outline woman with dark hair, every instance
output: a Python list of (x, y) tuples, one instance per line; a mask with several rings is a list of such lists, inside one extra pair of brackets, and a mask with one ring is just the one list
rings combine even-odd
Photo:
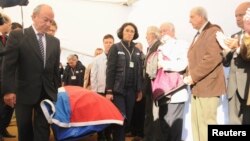
[(108, 54), (107, 66), (106, 75), (107, 73), (106, 80), (106, 98), (113, 101), (113, 102), (124, 116), (124, 125), (122, 126), (114, 125), (113, 132), (113, 141), (125, 141), (125, 127), (129, 126), (131, 119), (134, 105), (136, 101), (140, 101), (142, 98), (142, 74), (141, 51), (135, 47), (135, 43), (132, 41), (138, 38), (138, 31), (136, 26), (132, 23), (124, 23), (119, 29), (117, 33), (118, 37), (121, 41), (113, 45), (110, 50)]

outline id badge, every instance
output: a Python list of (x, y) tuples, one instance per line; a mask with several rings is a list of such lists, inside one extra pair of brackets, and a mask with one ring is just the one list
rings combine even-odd
[(129, 63), (129, 67), (132, 68), (134, 68), (134, 62), (130, 61)]
[(71, 76), (71, 80), (75, 80), (76, 78), (76, 76)]

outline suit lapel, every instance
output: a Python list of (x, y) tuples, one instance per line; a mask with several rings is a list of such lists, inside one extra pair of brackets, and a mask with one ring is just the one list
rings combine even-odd
[(196, 40), (195, 41), (195, 36), (190, 47), (191, 48), (198, 42), (199, 42), (200, 39), (202, 39), (202, 37), (207, 29), (211, 27), (212, 25), (209, 21), (198, 36)]
[(46, 63), (47, 65), (47, 61), (52, 52), (53, 48), (52, 43), (51, 45), (52, 41), (51, 43), (51, 37), (49, 37), (46, 33)]
[(31, 44), (31, 48), (33, 49), (35, 53), (38, 57), (38, 59), (39, 57), (42, 62), (43, 60), (39, 47), (39, 44), (34, 31), (31, 25), (26, 31), (27, 31), (28, 37), (27, 39), (29, 44)]

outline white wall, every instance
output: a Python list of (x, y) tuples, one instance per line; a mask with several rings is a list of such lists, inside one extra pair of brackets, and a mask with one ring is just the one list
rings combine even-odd
[(141, 0), (134, 5), (135, 8), (132, 10), (129, 16), (129, 20), (135, 22), (138, 27), (140, 31), (140, 36), (139, 40), (143, 42), (145, 47), (147, 46), (146, 42), (145, 35), (146, 30), (149, 25), (153, 25), (160, 26), (160, 24), (167, 21), (171, 22), (175, 25), (176, 31), (176, 36), (179, 38), (184, 39), (191, 42), (196, 32), (192, 27), (189, 21), (189, 14), (191, 9), (196, 6), (200, 6), (204, 7), (207, 11), (208, 15), (208, 19), (213, 23), (220, 25), (226, 34), (231, 34), (239, 30), (236, 24), (234, 15), (234, 11), (238, 4), (245, 0), (214, 0)]
[[(24, 26), (27, 27), (31, 25), (32, 23), (31, 17), (32, 11), (36, 5), (43, 3), (51, 4), (54, 10), (55, 15), (55, 19), (58, 24), (58, 30), (56, 35), (61, 41), (61, 45), (63, 48), (67, 48), (74, 51), (80, 52), (84, 54), (93, 55), (95, 48), (99, 47), (103, 47), (102, 43), (102, 39), (105, 34), (112, 33), (116, 39), (116, 32), (118, 28), (128, 17), (131, 7), (127, 7), (120, 5), (113, 4), (107, 3), (94, 2), (90, 2), (82, 0), (30, 0), (30, 3), (26, 6), (23, 7), (24, 21)], [(11, 17), (13, 22), (14, 21), (21, 23), (21, 8), (17, 6), (9, 8), (5, 8), (3, 11)], [(63, 51), (61, 56), (63, 64), (65, 64), (67, 55), (74, 52)], [(85, 58), (81, 58), (82, 62), (86, 65), (91, 61), (89, 56), (80, 55)]]
[[(138, 40), (143, 43), (145, 49), (147, 45), (145, 37), (146, 28), (151, 25), (159, 26), (162, 22), (169, 21), (173, 23), (176, 27), (176, 33), (177, 37), (189, 41), (193, 38), (195, 31), (189, 23), (189, 12), (192, 7), (197, 6), (202, 6), (206, 8), (208, 12), (208, 16), (210, 21), (221, 26), (226, 34), (231, 34), (239, 30), (236, 25), (234, 17), (234, 10), (236, 6), (245, 0), (166, 0), (140, 0), (130, 7), (108, 3), (96, 2), (89, 2), (85, 0), (30, 0), (29, 6), (23, 6), (24, 18), (24, 24), (26, 28), (32, 23), (31, 18), (31, 14), (34, 7), (39, 4), (44, 3), (51, 4), (54, 9), (55, 15), (55, 20), (57, 21), (59, 28), (56, 36), (61, 40), (61, 46), (68, 49), (86, 54), (93, 55), (96, 47), (102, 47), (102, 38), (105, 34), (110, 33), (114, 35), (117, 42), (116, 32), (122, 23), (129, 21), (134, 22), (138, 27), (140, 36)], [(13, 21), (21, 22), (21, 10), (19, 6), (4, 9), (4, 12), (11, 16)], [(92, 59), (88, 56), (86, 59), (82, 59), (84, 64), (88, 64)], [(62, 55), (62, 62), (67, 61), (64, 59), (66, 55)]]

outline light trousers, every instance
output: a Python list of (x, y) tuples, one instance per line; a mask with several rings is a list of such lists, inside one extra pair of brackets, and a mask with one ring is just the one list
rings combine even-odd
[(193, 96), (192, 94), (191, 105), (191, 118), (192, 126), (193, 140), (196, 141), (207, 141), (208, 139), (208, 125), (211, 124), (217, 124), (217, 109), (219, 105), (219, 103), (220, 97), (209, 97), (203, 98), (205, 97), (201, 97)]

